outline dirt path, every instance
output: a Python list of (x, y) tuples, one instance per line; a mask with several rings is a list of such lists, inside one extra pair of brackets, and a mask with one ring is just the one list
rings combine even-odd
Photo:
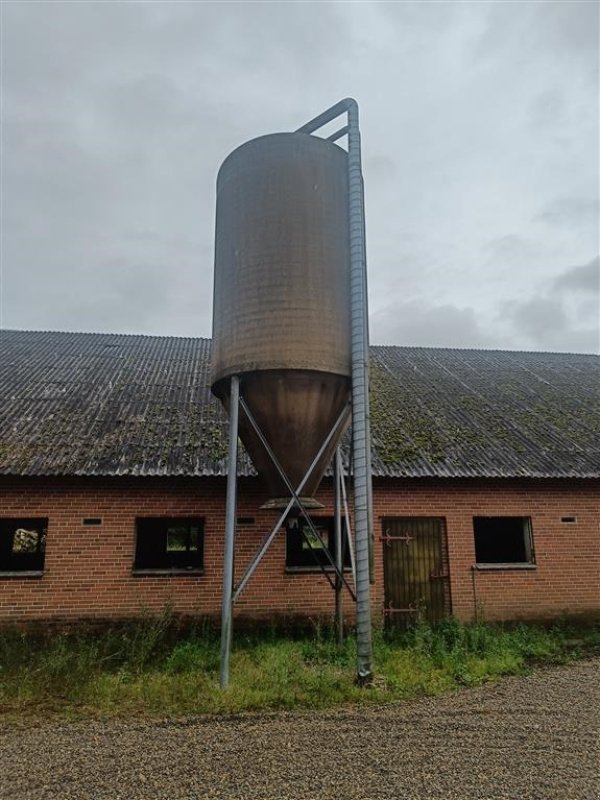
[(510, 678), (496, 685), (403, 704), (322, 714), (279, 714), (215, 720), (203, 718), (182, 721), (88, 722), (49, 724), (29, 729), (0, 728), (0, 797), (4, 800), (27, 798), (113, 800), (206, 798), (295, 800), (301, 798), (436, 800), (598, 800), (600, 796), (600, 658), (569, 666), (542, 670), (527, 678)]

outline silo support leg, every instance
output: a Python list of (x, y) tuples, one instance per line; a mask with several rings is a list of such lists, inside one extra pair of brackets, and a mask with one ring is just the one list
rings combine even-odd
[(230, 422), (229, 435), (225, 533), (221, 633), (220, 676), (220, 688), (227, 688), (229, 681), (229, 666), (232, 637), (233, 615), (233, 587), (237, 493), (237, 458), (239, 403), (239, 377), (234, 375), (231, 379), (230, 394)]
[(341, 486), (341, 455), (339, 447), (336, 450), (334, 458), (334, 480), (335, 490), (334, 523), (335, 556), (336, 564), (335, 597), (335, 627), (338, 646), (342, 646), (344, 639), (343, 606), (343, 598), (342, 594), (343, 584), (340, 576), (343, 576), (343, 556), (344, 558), (342, 531)]

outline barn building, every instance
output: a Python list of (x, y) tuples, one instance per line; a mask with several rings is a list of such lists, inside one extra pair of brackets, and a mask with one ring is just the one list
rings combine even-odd
[[(170, 607), (177, 615), (217, 618), (220, 613), (225, 509), (227, 418), (210, 391), (210, 340), (101, 334), (1, 331), (0, 340), (0, 623), (124, 619)], [(450, 612), (461, 619), (507, 620), (594, 616), (600, 610), (600, 358), (589, 355), (375, 346), (371, 348), (371, 407), (374, 523), (372, 605), (374, 622), (410, 620), (418, 610), (434, 621)], [(334, 602), (321, 547), (300, 538), (291, 519), (263, 560), (236, 607), (237, 617), (331, 617)], [(241, 573), (274, 520), (274, 511), (262, 507), (268, 498), (247, 456), (241, 451), (237, 521), (236, 573)], [(313, 518), (332, 549), (333, 482), (326, 476), (316, 497), (322, 505)]]

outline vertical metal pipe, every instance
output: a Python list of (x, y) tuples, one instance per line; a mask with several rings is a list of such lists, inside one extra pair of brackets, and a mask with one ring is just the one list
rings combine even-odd
[(343, 505), (346, 542), (348, 547), (352, 574), (354, 585), (356, 588), (356, 566), (354, 552), (352, 529), (349, 512), (346, 488), (343, 472), (344, 471), (340, 470), (342, 499)]
[(473, 600), (474, 612), (473, 617), (475, 624), (479, 623), (479, 610), (477, 594), (476, 577), (477, 569), (475, 565), (471, 565), (472, 584)]
[(339, 647), (343, 644), (344, 635), (343, 616), (343, 604), (342, 591), (343, 585), (341, 577), (343, 569), (342, 519), (341, 502), (341, 462), (340, 447), (336, 448), (334, 459), (334, 476), (335, 494), (334, 517), (334, 541), (336, 565), (338, 572), (336, 576), (335, 589), (335, 625), (337, 640)]
[(369, 527), (369, 570), (370, 584), (375, 585), (374, 562), (373, 507), (372, 474), (371, 456), (370, 403), (369, 391), (370, 381), (370, 347), (369, 324), (368, 291), (368, 271), (366, 261), (366, 228), (364, 208), (364, 181), (361, 180), (362, 198), (362, 213), (364, 252), (365, 256), (364, 271), (364, 317), (366, 352), (366, 366), (367, 376), (366, 381), (367, 389), (366, 393), (367, 413), (365, 421), (366, 433), (366, 438), (369, 448), (367, 462), (368, 513)]
[(239, 376), (232, 376), (230, 387), (230, 412), (226, 506), (223, 583), (221, 633), (220, 674), (220, 688), (227, 688), (229, 681), (229, 667), (232, 636), (234, 560), (235, 544), (237, 485), (237, 458), (239, 403)]
[(348, 155), (351, 309), (352, 358), (352, 406), (355, 526), (356, 551), (357, 637), (357, 663), (358, 681), (368, 682), (372, 675), (372, 651), (369, 554), (372, 523), (370, 519), (370, 484), (371, 479), (370, 456), (368, 362), (368, 332), (366, 285), (366, 259), (363, 182), (361, 167), (361, 152), (358, 105), (351, 98), (347, 102), (348, 124)]

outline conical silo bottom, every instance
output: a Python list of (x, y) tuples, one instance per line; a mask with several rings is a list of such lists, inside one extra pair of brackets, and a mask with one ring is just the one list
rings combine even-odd
[[(243, 374), (241, 381), (241, 394), (284, 471), (296, 490), (343, 410), (348, 408), (345, 420), (312, 471), (300, 494), (304, 498), (312, 498), (317, 489), (349, 422), (350, 379), (344, 376), (309, 370), (268, 370)], [(290, 493), (267, 452), (244, 413), (240, 409), (239, 424), (239, 435), (271, 498), (277, 501), (290, 497)], [(229, 398), (219, 393), (227, 407)], [(222, 381), (221, 386), (228, 391), (228, 382)]]

